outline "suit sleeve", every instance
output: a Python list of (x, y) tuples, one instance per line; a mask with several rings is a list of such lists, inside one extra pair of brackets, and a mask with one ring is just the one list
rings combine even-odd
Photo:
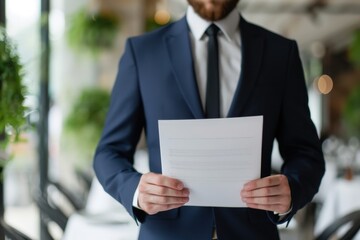
[(144, 117), (143, 108), (139, 86), (136, 63), (132, 49), (131, 40), (127, 40), (125, 51), (120, 61), (118, 72), (115, 83), (113, 87), (110, 106), (101, 138), (96, 150), (93, 165), (97, 177), (107, 193), (120, 202), (133, 217), (137, 220), (136, 211), (132, 205), (133, 197), (141, 176), (133, 167), (135, 149), (140, 137), (144, 124)]
[(290, 214), (279, 222), (289, 221), (296, 212), (310, 202), (317, 192), (323, 175), (325, 170), (325, 165), (319, 139), (317, 135), (315, 127), (310, 117), (310, 112), (308, 106), (308, 102), (307, 89), (305, 84), (305, 80), (297, 46), (292, 40), (288, 64), (288, 69), (284, 97), (282, 103), (282, 109), (277, 134), (277, 139), (279, 143), (279, 147), (280, 153), (284, 161), (282, 168), (282, 173), (288, 177), (291, 190), (292, 202), (292, 210)]

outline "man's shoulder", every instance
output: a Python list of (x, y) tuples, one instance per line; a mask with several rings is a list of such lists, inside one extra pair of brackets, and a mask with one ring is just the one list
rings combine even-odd
[(271, 30), (265, 28), (252, 22), (249, 22), (242, 17), (241, 21), (243, 21), (242, 25), (244, 25), (248, 30), (249, 31), (255, 34), (260, 35), (268, 40), (280, 43), (287, 43), (295, 41)]

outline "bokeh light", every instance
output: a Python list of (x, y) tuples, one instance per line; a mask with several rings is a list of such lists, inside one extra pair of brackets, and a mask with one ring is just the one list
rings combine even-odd
[(320, 93), (325, 94), (329, 94), (333, 88), (333, 82), (332, 78), (328, 75), (323, 75), (319, 77), (316, 82), (317, 88), (318, 89)]
[(154, 20), (155, 22), (160, 25), (164, 25), (168, 23), (169, 22), (171, 17), (170, 18), (170, 14), (167, 10), (161, 9), (163, 10), (159, 10), (155, 13)]

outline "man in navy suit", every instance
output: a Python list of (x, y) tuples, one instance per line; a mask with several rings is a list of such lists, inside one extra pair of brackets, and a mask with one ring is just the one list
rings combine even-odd
[[(129, 39), (119, 65), (118, 75), (113, 89), (111, 103), (102, 137), (97, 148), (94, 163), (95, 172), (105, 190), (123, 205), (135, 220), (141, 222), (139, 239), (154, 240), (170, 239), (175, 240), (210, 240), (216, 231), (218, 239), (279, 239), (276, 224), (289, 221), (298, 210), (311, 201), (317, 191), (324, 172), (324, 162), (319, 141), (309, 113), (307, 93), (303, 72), (296, 43), (248, 22), (236, 11), (237, 0), (188, 0), (190, 5), (184, 18), (165, 27), (151, 33)], [(209, 37), (206, 30), (214, 25), (217, 30), (219, 93), (219, 117), (238, 117), (264, 115), (261, 178), (239, 187), (239, 201), (245, 202), (249, 208), (223, 208), (182, 206), (188, 201), (191, 194), (181, 181), (162, 175), (159, 146), (158, 119), (201, 119), (206, 117), (207, 85), (208, 70), (207, 65)], [(142, 129), (145, 129), (147, 143), (149, 154), (150, 172), (142, 175), (133, 168), (133, 157)], [(271, 176), (271, 155), (274, 139), (279, 142), (279, 149), (284, 161), (280, 174)]]

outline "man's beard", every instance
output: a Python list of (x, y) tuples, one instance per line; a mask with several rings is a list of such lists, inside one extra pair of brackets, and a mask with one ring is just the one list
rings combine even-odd
[(206, 7), (206, 3), (205, 3), (201, 0), (188, 0), (188, 2), (193, 8), (195, 12), (203, 18), (209, 21), (217, 21), (222, 19), (226, 17), (237, 5), (239, 1), (240, 0), (210, 0), (211, 4), (213, 4), (212, 8), (210, 9)]

